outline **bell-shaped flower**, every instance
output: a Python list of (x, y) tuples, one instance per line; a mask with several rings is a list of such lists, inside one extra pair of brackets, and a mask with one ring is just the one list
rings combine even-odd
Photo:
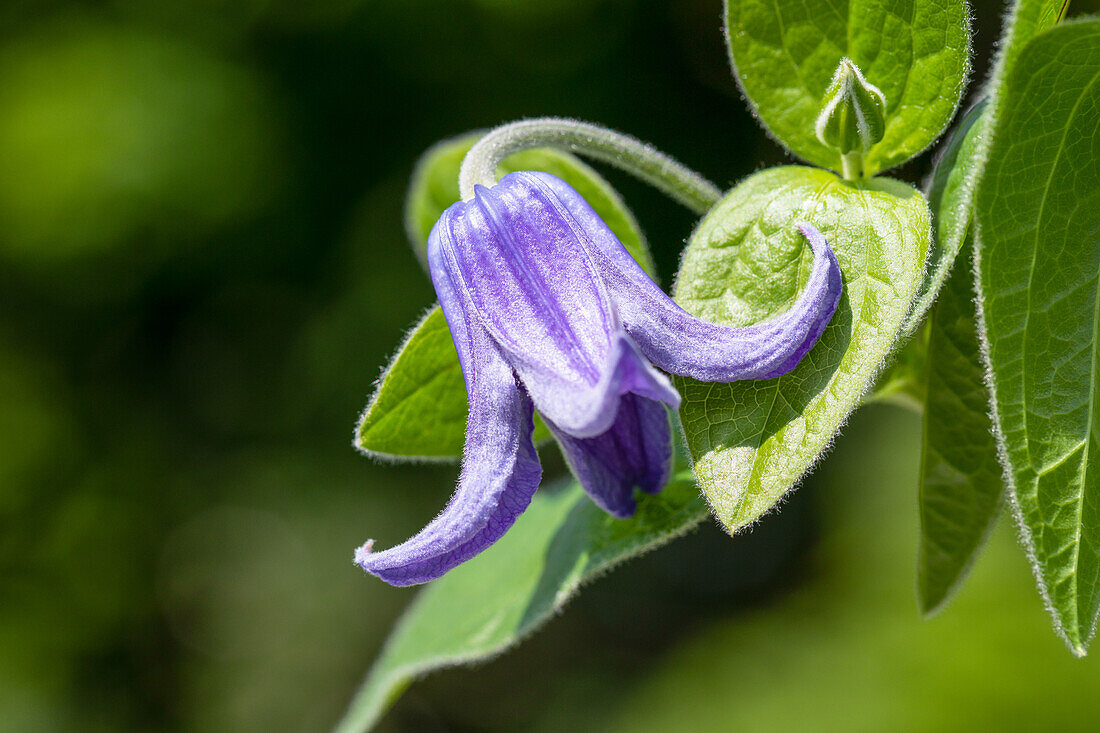
[(842, 287), (839, 266), (823, 236), (809, 225), (799, 226), (814, 252), (813, 274), (790, 310), (771, 320), (740, 329), (700, 321), (680, 308), (649, 278), (587, 202), (563, 180), (541, 172), (515, 172), (491, 187), (478, 186), (473, 200), (452, 204), (437, 222), (428, 240), (429, 270), (458, 352), (468, 392), (469, 412), (463, 465), (455, 494), (441, 514), (410, 540), (384, 551), (372, 552), (372, 540), (357, 550), (355, 560), (365, 570), (396, 586), (427, 582), (477, 554), (501, 537), (528, 506), (541, 479), (541, 467), (531, 439), (536, 408), (557, 441), (577, 480), (599, 506), (618, 518), (635, 512), (634, 487), (656, 494), (669, 479), (672, 451), (667, 407), (677, 408), (681, 399), (663, 371), (712, 382), (770, 378), (790, 371), (813, 346), (836, 309)]

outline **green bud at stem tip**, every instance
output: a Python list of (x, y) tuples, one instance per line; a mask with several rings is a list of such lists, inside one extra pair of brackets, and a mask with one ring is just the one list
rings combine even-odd
[(823, 106), (815, 124), (815, 134), (822, 143), (841, 152), (845, 179), (863, 176), (862, 156), (884, 136), (885, 128), (886, 100), (881, 91), (875, 86), (867, 81), (858, 67), (850, 58), (842, 58), (824, 95)]

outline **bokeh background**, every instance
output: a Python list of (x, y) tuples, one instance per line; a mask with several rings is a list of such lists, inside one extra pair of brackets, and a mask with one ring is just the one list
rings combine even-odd
[[(331, 727), (413, 591), (389, 588), (352, 567), (351, 552), (369, 535), (388, 545), (415, 531), (443, 505), (455, 478), (455, 467), (374, 465), (351, 450), (352, 429), (383, 363), (433, 295), (402, 233), (402, 199), (416, 157), (437, 139), (524, 116), (559, 114), (594, 120), (648, 139), (724, 185), (785, 157), (757, 128), (729, 76), (716, 0), (136, 0), (8, 0), (0, 4), (0, 731), (315, 731)], [(592, 585), (538, 636), (490, 664), (438, 674), (411, 688), (382, 725), (388, 731), (606, 730), (1095, 730), (1100, 723), (1100, 666), (1070, 658), (1052, 632), (1007, 520), (956, 602), (931, 622), (919, 619), (914, 598), (919, 418), (899, 408), (874, 405), (855, 417), (830, 457), (781, 512), (732, 542), (710, 525)], [(694, 219), (640, 184), (608, 172), (641, 219), (667, 283)], [(979, 79), (997, 30), (998, 3), (976, 5)], [(896, 173), (915, 184), (928, 172), (927, 155)]]

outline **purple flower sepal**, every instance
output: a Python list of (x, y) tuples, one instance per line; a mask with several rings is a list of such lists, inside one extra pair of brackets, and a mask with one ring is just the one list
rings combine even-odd
[(428, 236), (429, 270), (457, 349), (468, 392), (469, 412), (463, 464), (456, 491), (444, 511), (415, 536), (391, 549), (374, 552), (370, 540), (356, 551), (355, 563), (388, 583), (400, 586), (428, 582), (484, 550), (505, 533), (529, 504), (541, 480), (541, 467), (532, 443), (533, 415), (536, 408), (556, 439), (577, 480), (599, 506), (617, 517), (629, 517), (635, 509), (634, 487), (656, 494), (669, 479), (672, 449), (667, 407), (678, 408), (681, 399), (667, 377), (655, 368), (713, 383), (774, 377), (790, 371), (809, 352), (837, 308), (842, 288), (840, 268), (825, 238), (809, 224), (798, 225), (815, 253), (811, 277), (791, 309), (771, 320), (739, 329), (699, 321), (678, 306), (651, 280), (589, 204), (564, 181), (542, 172), (515, 172), (491, 187), (477, 186), (474, 199), (450, 206)]

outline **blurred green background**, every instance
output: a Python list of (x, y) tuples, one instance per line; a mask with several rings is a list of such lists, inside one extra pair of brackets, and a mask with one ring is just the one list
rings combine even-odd
[[(594, 120), (648, 139), (725, 186), (785, 156), (759, 132), (730, 78), (719, 28), (719, 0), (99, 0), (6, 0), (0, 9), (0, 731), (315, 731), (332, 726), (412, 591), (388, 588), (351, 565), (352, 550), (370, 535), (389, 545), (414, 532), (444, 504), (456, 475), (453, 466), (374, 466), (351, 449), (352, 428), (388, 355), (433, 296), (400, 228), (404, 186), (418, 154), (439, 138), (525, 116), (556, 114)], [(1004, 527), (956, 602), (934, 621), (919, 619), (914, 598), (919, 418), (894, 407), (872, 407), (855, 417), (833, 454), (780, 513), (733, 542), (710, 526), (601, 580), (526, 645), (478, 669), (442, 672), (413, 687), (382, 725), (389, 731), (605, 730), (1095, 730), (1100, 722), (1100, 672), (1094, 660), (1074, 661), (1054, 637), (1010, 528)], [(637, 213), (668, 283), (694, 219), (642, 185), (609, 172)], [(976, 7), (979, 79), (997, 30), (997, 4)], [(927, 155), (896, 173), (915, 183), (928, 171)]]

